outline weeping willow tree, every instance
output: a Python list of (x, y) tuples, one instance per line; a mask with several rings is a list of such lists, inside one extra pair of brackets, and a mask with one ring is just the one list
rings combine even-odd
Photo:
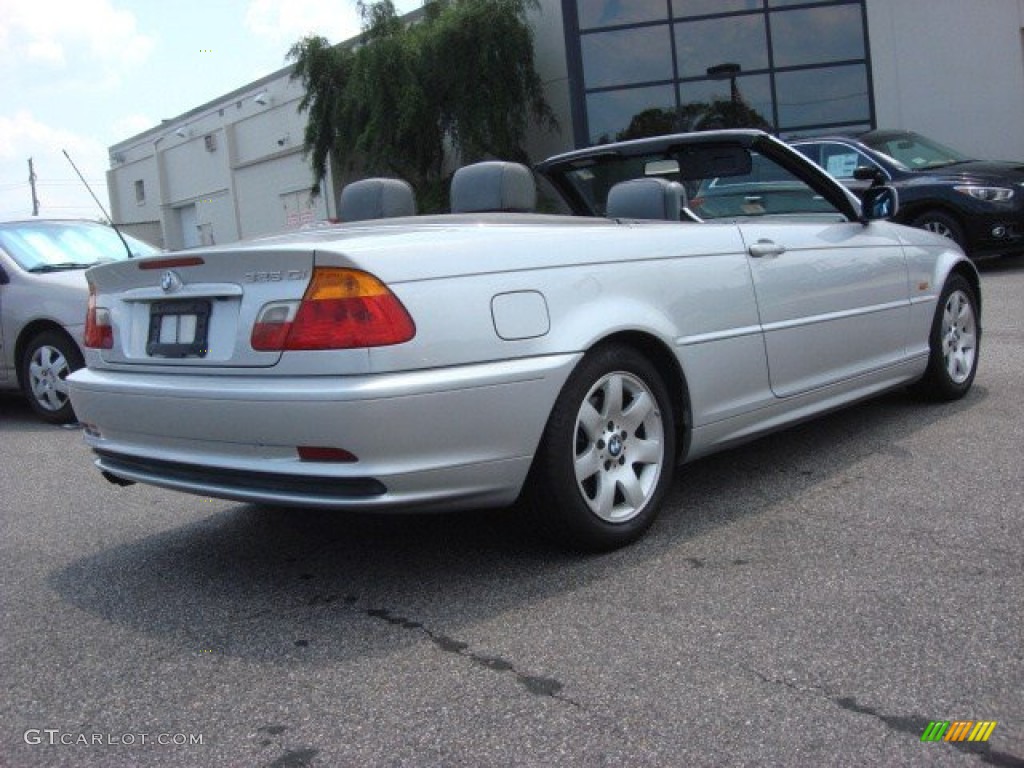
[(466, 163), (486, 157), (525, 161), (524, 140), (530, 122), (550, 130), (556, 126), (552, 110), (544, 98), (541, 80), (534, 66), (532, 32), (526, 20), (527, 11), (536, 5), (536, 0), (434, 0), (425, 4), (422, 18), (410, 26), (402, 22), (390, 0), (359, 3), (365, 29), (357, 47), (332, 46), (324, 37), (306, 37), (295, 44), (287, 54), (294, 63), (292, 79), (301, 79), (305, 92), (298, 109), (308, 113), (303, 145), (315, 174), (314, 195), (332, 163), (344, 169), (358, 169), (366, 174), (394, 174), (409, 180), (419, 192), (421, 210), (442, 210), (446, 199), (444, 174), (446, 151), (455, 151)]

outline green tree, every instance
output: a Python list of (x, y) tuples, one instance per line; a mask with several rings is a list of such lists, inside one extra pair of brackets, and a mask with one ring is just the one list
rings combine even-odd
[(679, 131), (679, 119), (675, 110), (668, 108), (649, 108), (634, 115), (626, 129), (616, 134), (616, 140), (621, 141), (643, 138), (674, 133)]
[(302, 79), (305, 92), (299, 104), (299, 110), (309, 112), (304, 132), (304, 147), (311, 164), (315, 180), (310, 192), (315, 196), (319, 194), (321, 181), (325, 178), (329, 164), (336, 164), (339, 159), (336, 147), (340, 129), (339, 122), (340, 102), (352, 63), (352, 51), (340, 47), (332, 46), (326, 38), (311, 35), (293, 45), (287, 57), (296, 61), (290, 79)]
[(727, 128), (754, 128), (772, 132), (773, 127), (758, 111), (749, 106), (741, 99), (735, 101), (719, 99), (701, 105), (701, 110), (694, 124), (694, 130), (711, 130)]
[(701, 131), (728, 128), (755, 128), (767, 131), (773, 131), (771, 124), (758, 112), (749, 106), (741, 99), (735, 102), (721, 99), (708, 102), (690, 102), (682, 105), (678, 112), (671, 108), (652, 108), (644, 110), (634, 115), (626, 129), (617, 133), (615, 138), (619, 141), (664, 135), (679, 132)]
[(291, 78), (302, 80), (305, 94), (298, 108), (309, 113), (303, 144), (315, 175), (314, 194), (327, 173), (328, 163), (370, 174), (393, 174), (408, 179), (420, 194), (421, 210), (441, 210), (446, 202), (444, 168), (447, 147), (467, 162), (487, 157), (525, 161), (524, 139), (530, 120), (550, 130), (556, 123), (543, 94), (542, 84), (534, 66), (532, 32), (526, 21), (526, 12), (537, 0), (432, 0), (425, 4), (423, 18), (412, 25), (403, 24), (390, 0), (374, 2), (358, 2), (365, 30), (356, 48), (333, 46), (323, 37), (307, 37), (295, 44), (287, 54), (295, 63)]

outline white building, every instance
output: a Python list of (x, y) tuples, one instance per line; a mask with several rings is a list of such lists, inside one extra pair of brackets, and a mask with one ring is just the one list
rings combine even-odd
[(315, 201), (311, 196), (312, 174), (301, 153), (305, 119), (296, 109), (302, 96), (301, 83), (289, 81), (287, 68), (166, 122), (159, 126), (110, 148), (111, 168), (107, 173), (113, 217), (132, 233), (170, 248), (234, 241), (327, 218), (334, 205), (333, 190), (327, 184)]
[[(532, 14), (538, 68), (562, 132), (531, 136), (528, 149), (534, 159), (617, 136), (627, 131), (634, 117), (646, 112), (669, 117), (684, 128), (687, 111), (739, 91), (746, 103), (783, 136), (883, 128), (910, 128), (980, 158), (1024, 160), (1024, 26), (1024, 0), (547, 0)], [(316, 200), (308, 193), (313, 177), (301, 150), (305, 117), (296, 112), (302, 84), (290, 81), (288, 67), (111, 147), (108, 178), (113, 218), (137, 235), (170, 248), (235, 241), (336, 216), (336, 193), (344, 179), (326, 179)]]

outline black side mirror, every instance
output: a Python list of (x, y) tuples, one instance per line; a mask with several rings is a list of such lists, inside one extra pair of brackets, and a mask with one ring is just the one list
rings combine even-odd
[(870, 166), (860, 166), (854, 169), (853, 178), (860, 181), (871, 181), (873, 186), (882, 186), (887, 180), (885, 174), (878, 168)]
[(894, 187), (882, 185), (883, 186), (873, 186), (864, 191), (861, 196), (862, 221), (866, 223), (873, 220), (893, 218), (898, 212), (899, 208), (898, 193)]
[(0, 266), (0, 285), (4, 285), (9, 284), (10, 280), (5, 270)]

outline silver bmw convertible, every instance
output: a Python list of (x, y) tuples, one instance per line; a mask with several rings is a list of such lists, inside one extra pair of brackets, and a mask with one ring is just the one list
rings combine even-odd
[(579, 549), (606, 550), (632, 542), (651, 526), (677, 465), (893, 388), (912, 386), (931, 399), (952, 400), (969, 392), (978, 364), (981, 300), (977, 271), (951, 240), (886, 221), (899, 210), (896, 191), (877, 185), (856, 198), (820, 168), (766, 133), (720, 130), (603, 145), (551, 158), (535, 168), (563, 198), (573, 215), (536, 215), (535, 172), (520, 165), (492, 161), (461, 168), (452, 179), (450, 215), (416, 216), (409, 185), (394, 179), (365, 179), (342, 192), (340, 226), (96, 267), (86, 273), (91, 288), (85, 336), (88, 367), (70, 376), (71, 398), (100, 471), (114, 483), (142, 482), (196, 494), (271, 505), (385, 511), (494, 507), (518, 502), (564, 543)]

